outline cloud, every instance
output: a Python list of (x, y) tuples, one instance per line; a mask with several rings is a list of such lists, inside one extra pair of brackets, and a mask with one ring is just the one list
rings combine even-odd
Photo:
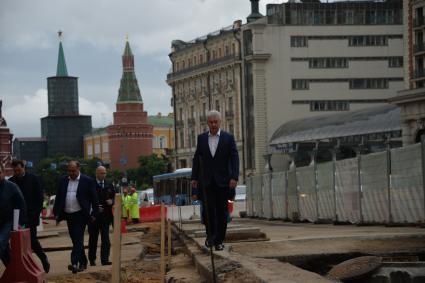
[(81, 115), (92, 115), (92, 126), (96, 128), (100, 127), (104, 127), (112, 123), (112, 114), (113, 110), (109, 106), (102, 102), (93, 102), (85, 98), (79, 97), (79, 111)]

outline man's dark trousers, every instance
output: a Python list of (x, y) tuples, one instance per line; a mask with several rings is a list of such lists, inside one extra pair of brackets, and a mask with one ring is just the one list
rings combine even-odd
[(100, 213), (98, 217), (94, 223), (89, 223), (88, 227), (89, 235), (89, 251), (88, 255), (90, 262), (95, 262), (96, 258), (97, 247), (99, 231), (101, 235), (101, 263), (105, 263), (109, 261), (110, 247), (111, 246), (109, 236), (109, 227), (110, 221), (106, 218)]
[(205, 194), (207, 195), (202, 197), (204, 198), (203, 203), (207, 209), (204, 209), (204, 223), (206, 227), (207, 237), (209, 244), (213, 245), (217, 245), (222, 244), (224, 240), (227, 227), (227, 214), (228, 188), (220, 188), (214, 183), (205, 188)]
[(82, 210), (72, 213), (65, 213), (65, 218), (67, 222), (68, 230), (70, 236), (73, 244), (73, 247), (71, 253), (71, 264), (74, 265), (78, 265), (78, 264), (87, 266), (87, 258), (85, 254), (84, 247), (84, 235), (85, 229), (87, 224), (85, 219), (87, 219), (83, 217), (83, 212)]
[(37, 226), (34, 222), (30, 222), (29, 225), (31, 240), (31, 247), (34, 253), (40, 258), (41, 262), (47, 262), (47, 256), (43, 250), (39, 241), (37, 238)]

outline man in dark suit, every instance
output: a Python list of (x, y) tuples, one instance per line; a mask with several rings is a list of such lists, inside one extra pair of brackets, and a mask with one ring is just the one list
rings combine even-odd
[(43, 190), (40, 184), (39, 178), (35, 175), (25, 171), (25, 163), (21, 160), (14, 160), (11, 165), (15, 174), (8, 180), (18, 185), (18, 186), (24, 197), (27, 208), (27, 223), (25, 223), (30, 230), (31, 240), (31, 246), (33, 251), (40, 259), (44, 270), (47, 274), (50, 269), (50, 264), (46, 254), (45, 254), (41, 245), (37, 238), (37, 227), (40, 223), (40, 215), (43, 204)]
[(98, 200), (94, 180), (86, 175), (80, 173), (80, 165), (78, 161), (70, 161), (68, 164), (68, 176), (65, 176), (60, 179), (53, 210), (57, 223), (63, 220), (67, 221), (68, 230), (73, 244), (71, 255), (71, 265), (67, 266), (72, 273), (76, 273), (87, 268), (87, 258), (84, 249), (84, 234), (87, 223), (95, 221), (98, 210)]
[(109, 265), (112, 263), (109, 261), (110, 249), (109, 228), (113, 221), (112, 207), (114, 203), (115, 191), (113, 185), (105, 180), (107, 172), (106, 168), (100, 165), (96, 170), (96, 189), (99, 202), (99, 212), (96, 220), (88, 225), (89, 237), (89, 252), (88, 254), (91, 267), (96, 265), (96, 255), (99, 231), (101, 235), (101, 265)]
[(234, 199), (239, 173), (239, 159), (235, 141), (232, 135), (220, 129), (221, 116), (219, 112), (215, 110), (210, 110), (207, 115), (207, 122), (210, 130), (198, 136), (196, 152), (193, 159), (192, 174), (192, 185), (193, 189), (192, 194), (193, 199), (200, 199), (204, 207), (203, 219), (206, 226), (207, 236), (205, 243), (207, 247), (214, 245), (216, 250), (223, 250), (224, 247), (223, 242), (224, 241), (227, 227), (227, 200)]

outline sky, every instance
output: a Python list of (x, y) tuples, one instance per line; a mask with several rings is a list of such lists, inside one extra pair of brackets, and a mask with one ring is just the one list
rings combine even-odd
[[(171, 89), (165, 81), (171, 65), (168, 56), (171, 50), (171, 41), (177, 39), (187, 41), (230, 25), (236, 20), (240, 19), (245, 23), (250, 11), (250, 0), (245, 0), (85, 0), (0, 0), (0, 98), (3, 102), (2, 114), (15, 137), (40, 137), (40, 118), (47, 116), (47, 78), (56, 74), (59, 41), (57, 34), (59, 30), (63, 32), (63, 46), (69, 76), (78, 76), (79, 90), (79, 113), (92, 116), (93, 127), (103, 127), (111, 124), (122, 73), (122, 56), (127, 36), (135, 58), (135, 70), (144, 103), (144, 108), (148, 115), (155, 115), (160, 112), (164, 115), (173, 111), (170, 105)], [(265, 14), (265, 4), (283, 2), (274, 0), (260, 0), (260, 13)]]

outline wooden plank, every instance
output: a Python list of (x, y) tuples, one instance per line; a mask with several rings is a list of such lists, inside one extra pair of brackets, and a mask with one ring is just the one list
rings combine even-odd
[(171, 262), (171, 252), (172, 238), (171, 225), (171, 221), (172, 220), (168, 219), (168, 234), (167, 232), (168, 240), (168, 254), (167, 252), (168, 258), (167, 262), (170, 266)]
[(165, 220), (164, 205), (165, 204), (161, 203), (161, 227), (160, 231), (161, 235), (161, 240), (160, 249), (161, 247), (160, 256), (160, 275), (161, 283), (165, 282)]
[(114, 213), (114, 231), (113, 235), (112, 254), (112, 272), (111, 283), (120, 283), (121, 277), (121, 220), (121, 201), (122, 199), (120, 194), (115, 194)]

